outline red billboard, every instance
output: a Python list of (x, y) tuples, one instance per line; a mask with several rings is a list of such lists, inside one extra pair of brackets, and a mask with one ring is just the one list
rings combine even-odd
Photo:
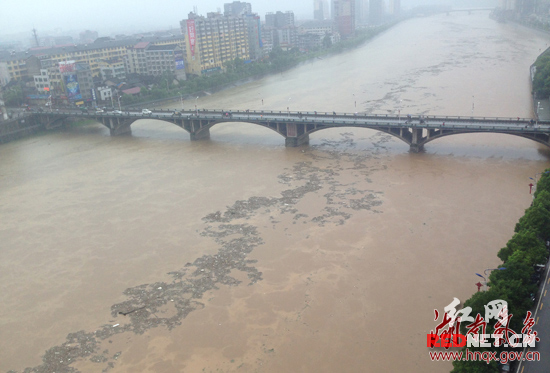
[(187, 28), (191, 54), (193, 57), (195, 53), (195, 43), (196, 39), (195, 26), (195, 21), (193, 20), (187, 20)]
[(59, 69), (61, 73), (67, 73), (74, 72), (75, 70), (75, 61), (67, 61), (63, 62), (59, 62)]

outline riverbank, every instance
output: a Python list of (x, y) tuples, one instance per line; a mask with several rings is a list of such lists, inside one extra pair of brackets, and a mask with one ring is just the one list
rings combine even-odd
[[(357, 30), (356, 37), (335, 44), (328, 48), (300, 54), (293, 50), (284, 52), (279, 50), (276, 55), (272, 51), (266, 61), (257, 61), (249, 64), (231, 65), (232, 71), (205, 76), (201, 76), (193, 79), (191, 81), (203, 80), (199, 83), (199, 89), (192, 92), (185, 92), (185, 87), (165, 91), (168, 96), (153, 100), (136, 100), (124, 105), (123, 109), (129, 109), (143, 107), (149, 105), (163, 105), (167, 103), (176, 103), (182, 100), (191, 101), (209, 94), (222, 91), (226, 89), (235, 87), (284, 72), (315, 60), (349, 51), (359, 47), (403, 21), (410, 17), (404, 17), (392, 22), (370, 29)], [(222, 84), (215, 84), (220, 80), (227, 80)], [(261, 69), (262, 73), (254, 73)]]

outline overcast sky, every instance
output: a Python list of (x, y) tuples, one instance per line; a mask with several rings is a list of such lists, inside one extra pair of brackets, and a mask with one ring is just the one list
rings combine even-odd
[[(86, 29), (98, 31), (100, 36), (107, 36), (114, 32), (123, 33), (130, 33), (141, 31), (159, 30), (179, 27), (179, 21), (186, 18), (195, 5), (200, 15), (215, 11), (219, 8), (223, 13), (223, 4), (233, 1), (221, 0), (67, 0), (0, 0), (0, 36), (27, 32), (30, 39), (33, 26), (37, 29), (39, 36), (54, 35), (53, 31), (57, 30), (57, 35), (74, 31), (82, 31)], [(289, 10), (293, 11), (298, 19), (311, 19), (313, 15), (313, 0), (248, 0), (252, 5), (253, 12), (258, 13), (263, 20), (267, 12), (285, 11)], [(406, 8), (423, 3), (464, 3), (469, 5), (485, 2), (492, 0), (401, 0), (402, 7)]]

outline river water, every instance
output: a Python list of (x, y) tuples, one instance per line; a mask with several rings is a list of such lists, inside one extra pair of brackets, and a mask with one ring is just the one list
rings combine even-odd
[[(528, 140), (505, 135), (483, 134), (450, 136), (427, 144), (425, 153), (412, 154), (405, 143), (372, 130), (344, 128), (321, 131), (310, 136), (310, 147), (285, 148), (282, 136), (251, 124), (220, 124), (211, 129), (211, 141), (190, 142), (186, 132), (168, 123), (144, 120), (133, 124), (133, 135), (113, 138), (97, 123), (0, 145), (0, 256), (2, 289), (0, 315), (0, 371), (40, 366), (47, 350), (46, 371), (62, 371), (68, 366), (87, 372), (214, 372), (333, 372), (388, 371), (441, 372), (451, 370), (451, 364), (430, 362), (424, 336), (435, 326), (433, 309), (441, 310), (456, 297), (463, 301), (476, 291), (476, 273), (500, 264), (496, 254), (512, 235), (515, 223), (530, 203), (529, 178), (550, 165), (548, 149)], [(484, 12), (418, 18), (403, 22), (354, 51), (310, 62), (285, 73), (184, 103), (201, 108), (331, 111), (443, 115), (528, 117), (532, 115), (528, 69), (550, 38), (512, 24), (497, 24)]]

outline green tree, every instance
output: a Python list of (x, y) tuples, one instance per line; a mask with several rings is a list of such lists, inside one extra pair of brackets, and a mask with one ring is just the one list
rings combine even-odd
[[(519, 220), (515, 228), (515, 232), (519, 232), (523, 230), (532, 230), (541, 239), (543, 239), (550, 236), (550, 211), (544, 206), (550, 202), (550, 199), (538, 198), (533, 204), (533, 205), (527, 209), (524, 215)], [(550, 192), (544, 191), (539, 196), (550, 198)]]
[(18, 85), (16, 85), (4, 91), (3, 95), (6, 106), (19, 106), (23, 103), (24, 99), (24, 96), (22, 88)]
[(331, 37), (327, 34), (326, 34), (323, 39), (323, 47), (328, 48), (330, 48), (332, 45), (332, 41)]
[(508, 242), (505, 247), (501, 249), (497, 255), (503, 262), (507, 262), (510, 257), (517, 252), (516, 259), (526, 261), (524, 262), (531, 265), (535, 264), (545, 262), (546, 256), (546, 249), (542, 241), (537, 238), (537, 234), (533, 231), (529, 230), (522, 230), (514, 235)]

